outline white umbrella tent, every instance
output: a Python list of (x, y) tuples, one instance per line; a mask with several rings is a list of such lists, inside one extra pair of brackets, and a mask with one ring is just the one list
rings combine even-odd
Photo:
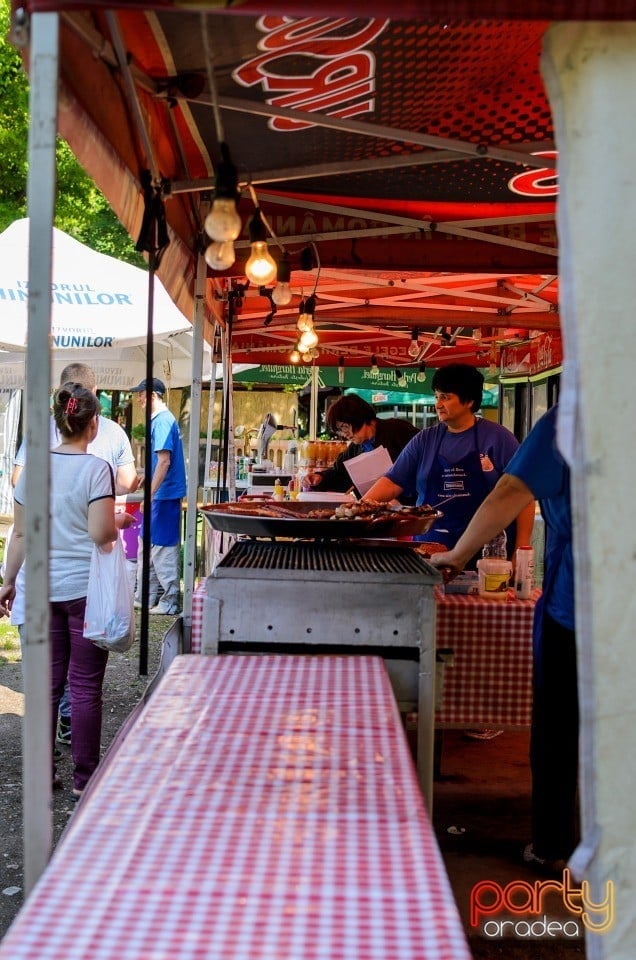
[[(55, 383), (64, 366), (75, 360), (87, 363), (95, 370), (98, 386), (105, 389), (129, 389), (146, 376), (147, 307), (149, 288), (148, 272), (91, 249), (54, 227), (51, 290), (51, 322), (52, 376)], [(0, 236), (0, 391), (21, 388), (25, 381), (29, 287), (29, 220), (25, 218), (12, 223)], [(174, 388), (189, 385), (191, 381), (192, 327), (170, 298), (159, 281), (155, 277), (153, 324), (154, 374)], [(204, 376), (209, 374), (209, 349), (204, 356)]]

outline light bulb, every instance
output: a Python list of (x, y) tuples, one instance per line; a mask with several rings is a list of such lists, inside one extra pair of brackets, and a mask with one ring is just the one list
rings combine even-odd
[(245, 265), (245, 276), (256, 286), (266, 285), (271, 282), (276, 276), (277, 267), (274, 260), (269, 252), (267, 242), (258, 239), (251, 244), (251, 253)]
[(312, 357), (311, 352), (306, 351), (302, 355), (302, 359), (304, 363), (310, 363), (312, 359)]
[(228, 269), (235, 263), (235, 252), (233, 240), (223, 242), (214, 242), (207, 247), (204, 256), (207, 264), (213, 269), (219, 271)]
[(375, 355), (371, 356), (371, 364), (370, 371), (372, 375), (379, 375), (379, 369)]
[(313, 348), (309, 351), (312, 359), (317, 359), (320, 355), (319, 350), (315, 348)]
[(345, 381), (345, 375), (344, 356), (339, 356), (338, 373), (338, 381), (339, 385), (343, 385)]
[(472, 339), (476, 342), (480, 342), (482, 339), (482, 332), (481, 328), (478, 327), (473, 329), (472, 334)]
[(291, 352), (289, 358), (290, 362), (296, 364), (294, 363), (299, 363), (301, 358), (299, 350), (295, 347)]
[(417, 327), (413, 327), (411, 335), (411, 341), (407, 351), (409, 355), (413, 358), (417, 357), (420, 351), (419, 339), (419, 330)]
[(404, 387), (408, 384), (406, 378), (402, 373), (398, 378), (397, 382), (400, 387)]
[(242, 222), (236, 207), (236, 202), (233, 198), (217, 197), (213, 202), (211, 211), (207, 216), (204, 223), (205, 230), (212, 239), (219, 242), (223, 242), (236, 240), (241, 233)]
[(292, 291), (288, 282), (278, 282), (275, 286), (272, 292), (272, 301), (278, 306), (284, 306), (290, 303), (292, 298)]
[(420, 367), (416, 377), (417, 381), (421, 383), (425, 381), (426, 377), (426, 367), (423, 363)]
[(307, 350), (310, 350), (318, 344), (319, 340), (318, 336), (313, 329), (312, 330), (304, 331), (299, 338), (299, 346)]
[(310, 314), (302, 311), (299, 315), (297, 323), (297, 329), (302, 332), (309, 331), (313, 330), (313, 320)]

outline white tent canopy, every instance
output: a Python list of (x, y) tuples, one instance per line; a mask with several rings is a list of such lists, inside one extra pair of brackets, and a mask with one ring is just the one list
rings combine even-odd
[[(145, 376), (149, 275), (143, 270), (93, 250), (53, 227), (53, 257), (51, 282), (53, 382), (57, 382), (63, 366), (74, 361), (87, 362), (96, 372), (98, 386), (107, 389), (129, 389)], [(0, 389), (22, 388), (25, 379), (24, 366), (27, 342), (29, 222), (26, 218), (13, 222), (0, 236), (0, 347), (5, 353), (0, 352)], [(154, 288), (153, 332), (154, 374), (164, 380), (167, 386), (185, 386), (191, 383), (192, 326), (176, 307), (159, 281), (155, 277)], [(208, 349), (204, 358), (204, 377), (210, 374)]]

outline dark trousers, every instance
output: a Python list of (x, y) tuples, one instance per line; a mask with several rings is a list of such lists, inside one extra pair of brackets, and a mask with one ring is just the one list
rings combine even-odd
[(575, 634), (544, 614), (541, 635), (541, 642), (534, 651), (533, 704), (530, 754), (532, 773), (532, 837), (535, 855), (549, 859), (568, 859), (575, 847), (578, 835), (576, 809), (578, 769), (579, 718)]
[(83, 790), (99, 762), (100, 756), (102, 718), (102, 686), (109, 653), (83, 637), (84, 616), (86, 597), (62, 602), (50, 602), (50, 628), (52, 671), (52, 728), (54, 741), (59, 702), (68, 676), (72, 706), (72, 737), (71, 746), (74, 765), (73, 784), (75, 789)]

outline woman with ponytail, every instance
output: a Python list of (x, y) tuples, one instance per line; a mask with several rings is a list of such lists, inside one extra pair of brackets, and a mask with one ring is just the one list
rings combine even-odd
[[(102, 712), (102, 688), (108, 653), (83, 637), (84, 615), (93, 542), (102, 546), (117, 539), (118, 528), (127, 526), (133, 518), (124, 513), (115, 515), (115, 485), (111, 467), (103, 460), (87, 452), (88, 445), (96, 436), (100, 409), (96, 394), (76, 383), (66, 382), (55, 393), (53, 411), (61, 442), (51, 453), (50, 480), (50, 633), (52, 676), (51, 737), (54, 742), (59, 703), (68, 674), (71, 693), (73, 716), (72, 754), (74, 767), (72, 797), (78, 799), (99, 762), (100, 755)], [(8, 549), (4, 582), (0, 590), (0, 615), (9, 613), (15, 593), (15, 580), (24, 559), (24, 521), (25, 475), (23, 471), (15, 487), (14, 533)], [(53, 769), (53, 788), (63, 786)]]

